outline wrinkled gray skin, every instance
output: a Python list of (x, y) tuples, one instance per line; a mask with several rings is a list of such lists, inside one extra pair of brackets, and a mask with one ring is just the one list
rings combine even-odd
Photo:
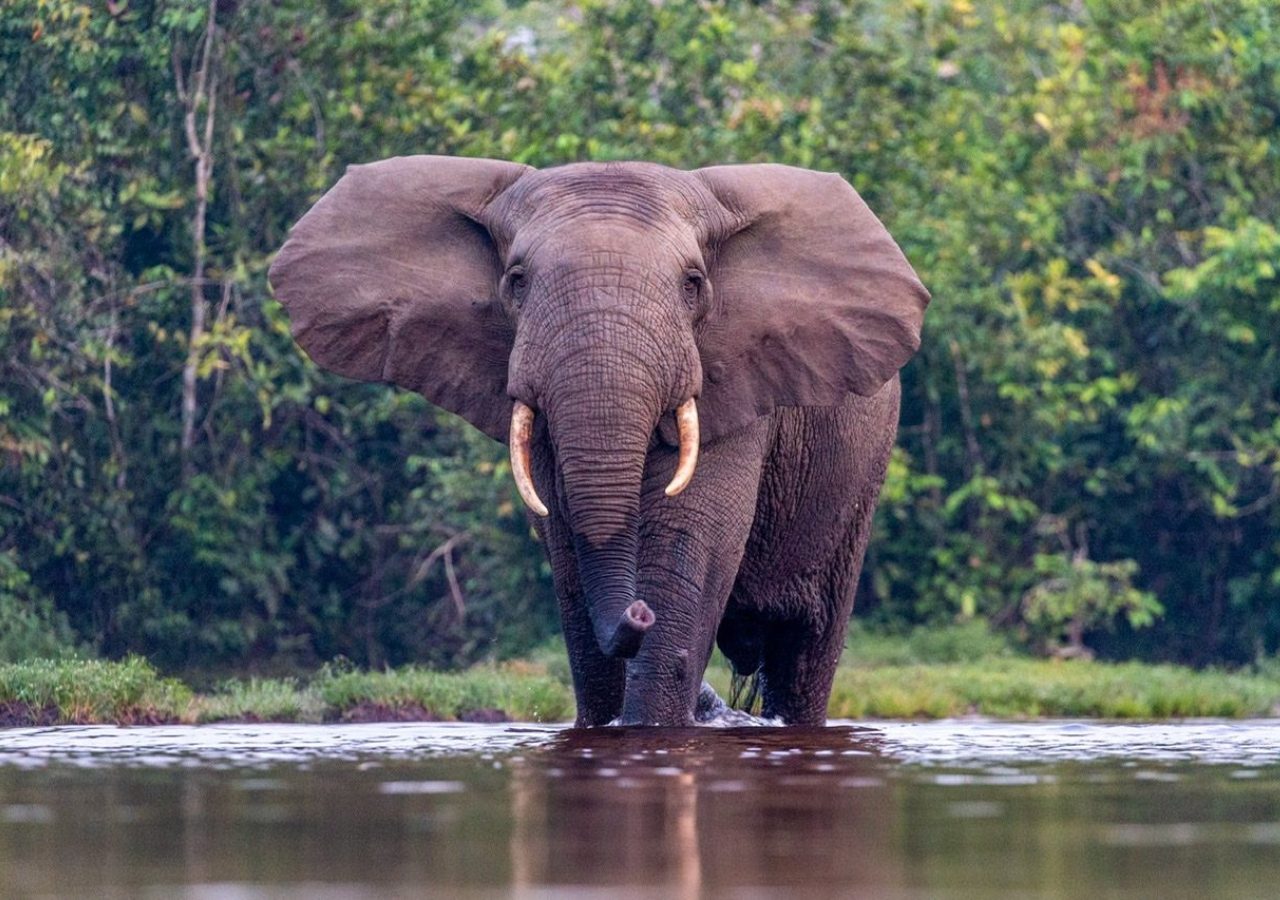
[[(533, 481), (550, 515), (532, 517), (550, 558), (574, 680), (580, 727), (611, 723), (681, 725), (724, 710), (699, 686), (715, 641), (740, 675), (759, 675), (764, 716), (793, 724), (821, 724), (900, 411), (898, 369), (916, 350), (927, 293), (883, 227), (842, 178), (778, 166), (729, 166), (686, 172), (644, 164), (581, 164), (540, 171), (498, 161), (409, 156), (352, 169), (296, 226), (271, 271), (272, 284), (291, 315), (297, 340), (318, 363), (353, 377), (394, 382), (418, 391), (501, 441), (516, 399), (537, 410), (532, 443)], [(675, 498), (663, 494), (676, 466), (678, 439), (671, 411), (696, 397), (702, 429), (699, 463), (689, 486)], [(620, 649), (609, 638), (630, 628), (634, 639)]]

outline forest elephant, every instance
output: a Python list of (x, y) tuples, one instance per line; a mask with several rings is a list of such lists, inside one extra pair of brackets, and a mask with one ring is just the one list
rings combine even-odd
[(683, 171), (648, 163), (581, 163), (546, 169), (493, 160), (413, 155), (352, 167), (294, 227), (270, 270), (270, 282), (290, 316), (294, 337), (317, 364), (346, 376), (408, 387), (510, 447), (512, 474), (549, 556), (576, 693), (578, 724), (689, 724), (708, 699), (701, 680), (716, 642), (739, 676), (754, 677), (764, 714), (790, 724), (822, 724), (897, 423), (901, 393), (898, 371), (916, 351), (929, 294), (888, 232), (849, 184), (837, 175), (771, 164), (731, 165)]

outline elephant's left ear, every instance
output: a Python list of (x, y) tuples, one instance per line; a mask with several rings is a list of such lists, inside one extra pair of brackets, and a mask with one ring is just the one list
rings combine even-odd
[(698, 336), (705, 380), (698, 408), (708, 438), (734, 431), (779, 406), (835, 405), (853, 394), (874, 395), (918, 349), (923, 315), (930, 296), (896, 243), (855, 190), (841, 176), (778, 165), (735, 165), (701, 169), (694, 173), (719, 201), (720, 209), (708, 214), (709, 277), (714, 301)]

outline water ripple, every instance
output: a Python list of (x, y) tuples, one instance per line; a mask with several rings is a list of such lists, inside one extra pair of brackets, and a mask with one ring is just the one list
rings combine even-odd
[(380, 723), (329, 725), (250, 724), (127, 727), (109, 726), (74, 726), (0, 730), (0, 766), (31, 768), (56, 763), (82, 767), (122, 766), (152, 768), (203, 766), (222, 768), (335, 760), (367, 761), (380, 758), (404, 759), (459, 755), (504, 754), (543, 743), (562, 730), (564, 726), (500, 726), (465, 723)]
[[(84, 726), (0, 730), (0, 766), (35, 768), (55, 763), (80, 767), (120, 766), (150, 768), (207, 766), (225, 768), (289, 764), (302, 765), (321, 760), (349, 760), (372, 766), (380, 760), (459, 756), (494, 759), (546, 744), (569, 729), (561, 725), (494, 725), (463, 723), (388, 723), (327, 725), (248, 724), (140, 727)], [(1058, 721), (1008, 722), (969, 719), (919, 723), (831, 723), (843, 727), (819, 732), (832, 738), (846, 733), (849, 748), (839, 755), (874, 755), (887, 761), (924, 766), (978, 766), (1124, 759), (1135, 764), (1180, 762), (1233, 765), (1234, 777), (1248, 779), (1258, 767), (1280, 764), (1280, 720), (1223, 721), (1205, 720), (1152, 724), (1126, 724)], [(816, 752), (798, 732), (786, 729), (757, 728), (744, 743), (741, 731), (725, 730), (725, 741), (740, 741), (736, 756), (777, 762), (811, 751), (829, 761), (839, 749), (828, 740)], [(662, 753), (663, 734), (646, 729), (643, 740), (650, 753)], [(1168, 776), (1139, 770), (1134, 777), (1155, 779)], [(607, 750), (616, 735), (597, 732)], [(671, 745), (679, 747), (684, 732), (671, 732)], [(699, 729), (707, 740), (716, 741), (713, 730)], [(595, 752), (589, 745), (577, 751), (585, 757)], [(1023, 777), (1017, 769), (1006, 776)], [(1005, 777), (996, 770), (989, 778)]]
[(987, 764), (1005, 761), (1018, 763), (1108, 760), (1123, 759), (1141, 762), (1183, 762), (1245, 766), (1280, 764), (1280, 719), (1258, 720), (1190, 720), (1177, 722), (1132, 724), (1052, 721), (1006, 722), (983, 720), (956, 720), (921, 723), (866, 723), (880, 733), (880, 748), (885, 755), (901, 762), (930, 765)]

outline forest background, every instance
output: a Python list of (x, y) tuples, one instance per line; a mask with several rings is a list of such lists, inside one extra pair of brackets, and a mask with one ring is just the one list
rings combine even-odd
[(843, 173), (877, 211), (933, 292), (921, 354), (905, 368), (902, 424), (855, 615), (884, 632), (937, 623), (982, 622), (1044, 653), (1088, 646), (1103, 656), (1235, 666), (1275, 657), (1280, 641), (1280, 12), (1270, 0), (1073, 0), (1069, 3), (896, 0), (762, 2), (343, 0), (9, 1), (0, 6), (0, 660), (69, 653), (144, 655), (166, 671), (293, 672), (344, 657), (359, 666), (456, 665), (523, 654), (558, 630), (548, 571), (512, 488), (503, 449), (411, 393), (322, 374), (295, 347), (264, 275), (290, 224), (351, 164), (409, 152), (493, 156), (543, 166), (585, 159), (646, 159), (680, 167), (766, 160)]

